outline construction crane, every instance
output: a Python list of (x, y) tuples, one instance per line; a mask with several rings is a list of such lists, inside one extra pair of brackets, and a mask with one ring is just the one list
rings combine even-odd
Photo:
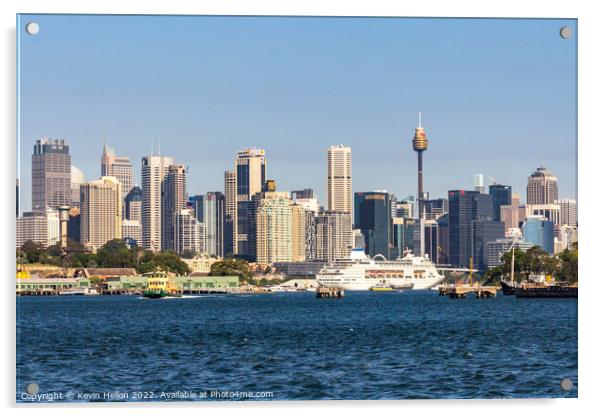
[(493, 185), (497, 185), (502, 184), (494, 178), (490, 176), (488, 176), (488, 178), (492, 183)]

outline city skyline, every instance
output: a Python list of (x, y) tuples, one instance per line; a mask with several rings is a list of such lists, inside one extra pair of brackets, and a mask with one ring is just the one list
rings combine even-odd
[[(107, 46), (122, 33), (119, 17), (87, 18), (81, 40), (65, 36), (83, 23), (75, 16), (36, 16), (44, 31), (43, 50), (39, 38), (22, 38), (20, 106), (20, 177), (22, 211), (31, 210), (30, 145), (40, 137), (64, 138), (69, 142), (73, 165), (83, 170), (87, 182), (100, 178), (99, 156), (105, 143), (132, 161), (136, 184), (140, 184), (141, 158), (150, 153), (151, 145), (189, 167), (189, 195), (223, 190), (223, 172), (231, 168), (236, 150), (254, 146), (266, 150), (268, 177), (277, 179), (280, 191), (312, 187), (322, 204), (326, 205), (326, 185), (323, 179), (326, 147), (340, 142), (354, 149), (353, 192), (385, 189), (400, 197), (416, 194), (415, 175), (416, 163), (411, 141), (420, 110), (430, 143), (424, 162), (424, 188), (432, 198), (445, 197), (448, 189), (470, 189), (475, 172), (512, 186), (525, 201), (527, 178), (539, 165), (546, 165), (559, 179), (559, 198), (576, 198), (575, 121), (575, 42), (559, 38), (557, 28), (570, 20), (496, 20), (486, 22), (458, 19), (426, 19), (182, 18), (142, 17), (133, 21), (137, 31), (114, 51)], [(157, 56), (167, 52), (171, 63), (157, 62), (149, 47), (158, 47)], [(324, 34), (325, 29), (330, 36), (317, 50), (315, 31)], [(85, 43), (96, 36), (106, 40), (95, 48), (85, 48)], [(221, 74), (207, 68), (206, 62), (223, 63)], [(482, 49), (483, 44), (495, 41), (497, 53)], [(158, 18), (167, 28), (159, 34), (153, 32)], [(232, 46), (245, 46), (241, 57), (228, 49)], [(60, 63), (51, 56), (59, 47), (64, 57)], [(235, 59), (239, 59), (250, 67), (236, 70)], [(422, 71), (411, 67), (415, 58), (422, 63)], [(193, 49), (198, 52), (193, 58), (187, 52)], [(45, 77), (39, 77), (39, 68), (44, 68)], [(68, 21), (69, 31), (59, 27)], [(266, 36), (277, 31), (282, 37)], [(170, 77), (161, 75), (166, 66)], [(479, 30), (479, 38), (469, 35)], [(247, 39), (239, 40), (243, 30)]]

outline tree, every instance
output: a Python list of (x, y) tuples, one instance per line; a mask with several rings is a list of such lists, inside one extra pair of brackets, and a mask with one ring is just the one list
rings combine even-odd
[(44, 248), (42, 244), (36, 243), (31, 240), (27, 240), (21, 247), (20, 250), (24, 253), (28, 263), (36, 263), (40, 262), (40, 259), (45, 252)]
[(559, 256), (559, 263), (557, 275), (558, 280), (565, 281), (573, 283), (578, 281), (578, 249), (576, 245), (574, 245), (574, 249), (571, 250), (567, 249), (562, 252)]
[(214, 276), (238, 276), (242, 282), (253, 283), (253, 279), (249, 267), (248, 262), (244, 260), (238, 259), (233, 259), (229, 258), (221, 261), (214, 262), (211, 266), (211, 269), (209, 275)]
[[(515, 279), (518, 281), (522, 280), (521, 275), (525, 272), (526, 268), (526, 253), (518, 248), (514, 248), (514, 255), (515, 258), (514, 263), (514, 269)], [(512, 249), (501, 256), (502, 265), (501, 266), (503, 275), (508, 276), (510, 275), (512, 258)]]
[(115, 239), (109, 241), (98, 250), (96, 256), (96, 260), (100, 267), (115, 268), (123, 268), (125, 267), (130, 268), (136, 266), (136, 260), (132, 253), (123, 240), (119, 239)]

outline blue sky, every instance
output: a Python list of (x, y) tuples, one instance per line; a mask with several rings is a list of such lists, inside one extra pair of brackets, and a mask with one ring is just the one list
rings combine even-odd
[[(232, 168), (236, 151), (246, 146), (266, 149), (268, 177), (276, 180), (280, 191), (313, 187), (325, 204), (326, 147), (341, 143), (352, 147), (354, 192), (385, 188), (401, 197), (416, 193), (416, 156), (410, 145), (420, 110), (430, 145), (424, 156), (425, 188), (432, 197), (444, 197), (449, 189), (472, 189), (474, 173), (481, 173), (509, 185), (525, 199), (527, 176), (542, 163), (558, 176), (560, 197), (576, 197), (576, 37), (566, 40), (559, 37), (560, 26), (569, 25), (576, 34), (576, 20), (345, 18), (22, 15), (19, 22), (20, 159), (23, 209), (30, 209), (31, 150), (36, 137), (59, 137), (69, 140), (73, 163), (83, 171), (87, 180), (99, 178), (102, 147), (105, 142), (133, 161), (137, 183), (140, 176), (140, 159), (151, 152), (151, 145), (189, 167), (188, 192), (194, 194), (223, 189), (223, 171)], [(26, 35), (23, 28), (28, 21), (38, 21), (41, 31), (35, 36)]]

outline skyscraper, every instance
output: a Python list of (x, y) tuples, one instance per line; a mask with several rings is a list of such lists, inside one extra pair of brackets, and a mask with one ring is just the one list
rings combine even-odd
[(351, 212), (329, 211), (319, 211), (315, 217), (316, 229), (316, 258), (330, 262), (337, 259), (348, 258), (354, 243), (352, 228)]
[[(141, 188), (135, 185), (126, 196), (124, 201), (125, 207), (125, 218), (134, 221), (139, 221), (142, 225), (142, 214), (143, 192)], [(140, 245), (142, 241), (140, 239), (139, 243)]]
[(374, 192), (356, 192), (354, 198), (354, 228), (360, 229), (365, 238), (365, 252), (372, 257), (378, 254), (388, 257), (389, 253), (389, 244), (391, 240), (391, 215), (389, 195), (386, 191), (376, 191)]
[(175, 250), (174, 223), (174, 216), (176, 212), (186, 208), (187, 195), (186, 194), (186, 169), (183, 165), (177, 164), (173, 164), (168, 167), (166, 176), (163, 183), (162, 210), (161, 217), (162, 230), (161, 245), (162, 250)]
[(475, 174), (474, 177), (474, 189), (476, 192), (483, 193), (485, 192), (484, 181), (484, 175), (482, 174)]
[(560, 207), (560, 225), (567, 225), (573, 227), (577, 227), (577, 203), (575, 199), (560, 199), (556, 202)]
[(327, 154), (327, 183), (328, 205), (328, 210), (352, 213), (352, 173), (351, 148), (341, 145), (329, 146)]
[(99, 180), (81, 184), (80, 189), (80, 242), (88, 245), (95, 249), (99, 249), (107, 242), (114, 239), (121, 239), (122, 235), (122, 208), (121, 183), (114, 177), (106, 176)]
[(544, 216), (528, 216), (523, 229), (523, 240), (539, 247), (550, 254), (554, 254), (554, 224), (546, 219)]
[(224, 256), (237, 254), (237, 209), (236, 186), (236, 171), (226, 171), (224, 177), (225, 201), (224, 239)]
[(309, 199), (314, 198), (314, 191), (309, 188), (305, 188), (307, 189), (297, 190), (291, 191), (291, 197), (294, 201), (298, 199)]
[(505, 236), (505, 231), (504, 222), (496, 221), (489, 219), (477, 219), (472, 221), (472, 250), (473, 266), (480, 271), (486, 269), (488, 263), (487, 256), (487, 243), (493, 241), (504, 238)]
[(60, 206), (70, 206), (71, 202), (71, 157), (69, 153), (69, 147), (67, 143), (64, 139), (56, 139), (45, 138), (36, 140), (32, 157), (32, 211), (37, 212), (44, 213), (47, 207), (56, 209)]
[(174, 160), (170, 157), (152, 155), (142, 158), (142, 173), (141, 171), (143, 197), (142, 204), (142, 223), (143, 231), (142, 246), (148, 250), (157, 251), (161, 249), (162, 245), (162, 188), (169, 166), (174, 164)]
[(543, 166), (538, 168), (528, 179), (527, 192), (527, 204), (553, 204), (558, 198), (558, 189), (557, 178), (551, 174), (549, 170)]
[(472, 254), (472, 221), (478, 219), (492, 219), (492, 202), (490, 194), (482, 194), (475, 191), (458, 190), (448, 191), (449, 211), (449, 245), (450, 263), (457, 266), (466, 267), (469, 265)]
[(299, 261), (304, 261), (307, 257), (307, 251), (306, 246), (307, 242), (306, 233), (307, 229), (306, 224), (307, 215), (306, 214), (308, 211), (304, 209), (302, 205), (296, 204), (291, 204), (291, 215), (292, 249), (292, 261), (298, 262)]
[(256, 261), (260, 264), (267, 265), (276, 262), (291, 262), (293, 259), (293, 249), (292, 212), (290, 204), (290, 198), (288, 192), (264, 192), (259, 200), (256, 195), (257, 205), (256, 209), (255, 254)]
[(202, 217), (201, 222), (205, 223), (207, 244), (206, 245), (206, 253), (210, 255), (214, 255), (222, 258), (224, 254), (224, 239), (225, 203), (225, 197), (223, 193), (219, 192), (208, 192), (202, 199)]
[(128, 157), (122, 157), (116, 156), (114, 150), (105, 144), (103, 147), (103, 152), (101, 158), (101, 176), (111, 176), (116, 178), (121, 183), (122, 191), (122, 198), (126, 197), (134, 185), (133, 176), (133, 167)]
[(492, 199), (493, 219), (496, 221), (500, 221), (501, 216), (500, 211), (500, 206), (511, 205), (512, 203), (512, 187), (507, 185), (498, 184), (494, 184), (489, 186), (489, 194), (491, 195)]
[(70, 183), (71, 191), (71, 200), (70, 207), (79, 207), (80, 189), (80, 185), (85, 182), (84, 174), (81, 170), (74, 166), (71, 166), (71, 185)]
[(444, 215), (448, 212), (448, 203), (447, 199), (443, 198), (437, 199), (429, 199), (424, 201), (424, 211), (425, 211), (424, 215), (426, 220), (435, 220)]
[(206, 240), (205, 225), (197, 220), (189, 209), (179, 209), (174, 214), (174, 245), (173, 249), (176, 253), (181, 254), (187, 251), (195, 253), (206, 253)]
[(249, 225), (251, 212), (250, 207), (251, 200), (254, 195), (261, 192), (264, 188), (266, 180), (266, 168), (265, 151), (260, 149), (243, 149), (238, 152), (235, 162), (236, 172), (237, 222), (237, 233), (236, 237), (237, 247), (237, 254), (245, 257), (252, 258), (254, 253), (249, 242), (249, 233), (252, 232)]
[(23, 216), (16, 218), (16, 247), (20, 248), (25, 242), (30, 241), (41, 245), (46, 248), (59, 242), (59, 215), (56, 210), (49, 208), (42, 212), (29, 212), (23, 213)]

